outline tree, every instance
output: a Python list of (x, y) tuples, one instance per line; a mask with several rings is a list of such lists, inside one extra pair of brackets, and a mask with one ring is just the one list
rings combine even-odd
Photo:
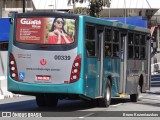
[[(111, 0), (68, 0), (68, 4), (72, 4), (71, 3), (73, 4), (73, 8), (72, 12), (76, 14), (80, 12), (77, 11), (84, 11), (85, 10), (84, 14), (85, 12), (86, 14), (94, 17), (100, 17), (100, 13), (103, 9), (103, 5), (104, 6), (110, 7)], [(83, 3), (87, 1), (89, 1), (89, 9), (85, 8), (86, 9), (82, 8), (76, 8), (75, 5), (76, 2)]]

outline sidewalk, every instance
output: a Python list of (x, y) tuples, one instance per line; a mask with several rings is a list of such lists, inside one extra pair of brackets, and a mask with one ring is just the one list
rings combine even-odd
[(7, 80), (5, 79), (0, 79), (0, 99), (10, 98), (22, 96), (18, 94), (14, 94), (8, 91), (7, 88)]

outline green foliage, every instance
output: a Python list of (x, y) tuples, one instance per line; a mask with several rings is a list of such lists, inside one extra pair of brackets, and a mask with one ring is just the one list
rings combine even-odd
[[(89, 15), (95, 17), (100, 17), (100, 13), (103, 9), (103, 5), (104, 6), (110, 7), (110, 4), (111, 0), (68, 0), (68, 4), (69, 4), (73, 3), (74, 5), (73, 6), (73, 10), (71, 10), (72, 13), (77, 14), (82, 14)], [(90, 5), (89, 3), (89, 9), (85, 8), (85, 10), (82, 9), (84, 8), (75, 8), (75, 2), (77, 2), (82, 3), (87, 1), (89, 1)]]
[(77, 14), (90, 15), (90, 10), (87, 8), (78, 7), (69, 11), (72, 13)]
[(103, 5), (101, 0), (97, 1), (97, 0), (93, 1), (90, 3), (90, 16), (96, 17), (100, 17), (100, 13), (103, 9), (102, 8)]
[(73, 4), (75, 3), (73, 2), (78, 2), (82, 3), (88, 1), (86, 0), (68, 0), (68, 4), (74, 3)]
[(73, 39), (74, 39), (75, 27), (75, 21), (71, 20), (64, 22), (66, 23), (64, 27), (65, 30), (69, 36)]

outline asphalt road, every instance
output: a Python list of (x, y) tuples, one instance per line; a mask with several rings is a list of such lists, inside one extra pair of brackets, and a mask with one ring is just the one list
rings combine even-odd
[[(102, 119), (106, 120), (106, 117), (111, 120), (113, 119), (114, 120), (118, 118), (119, 120), (124, 119), (122, 120), (128, 119), (142, 120), (142, 117), (134, 117), (131, 115), (138, 114), (152, 114), (157, 115), (158, 113), (158, 117), (154, 117), (154, 120), (159, 119), (160, 115), (160, 79), (159, 81), (160, 76), (152, 76), (151, 83), (151, 90), (148, 92), (140, 95), (140, 99), (137, 103), (131, 102), (130, 103), (129, 96), (125, 96), (127, 97), (123, 99), (117, 98), (112, 98), (112, 100), (111, 104), (109, 108), (96, 107), (92, 106), (90, 102), (81, 100), (59, 100), (58, 105), (56, 108), (51, 108), (47, 107), (41, 108), (38, 107), (35, 101), (35, 97), (33, 96), (24, 96), (12, 98), (8, 98), (1, 100), (0, 101), (0, 116), (2, 116), (2, 111), (4, 113), (8, 112), (12, 114), (12, 118), (13, 116), (14, 115), (22, 114), (24, 115), (32, 113), (36, 113), (41, 116), (43, 117), (50, 116), (50, 117), (46, 119), (50, 119), (52, 117), (57, 120), (65, 119), (70, 120), (89, 119), (96, 120), (101, 118)], [(145, 117), (143, 116), (145, 119), (152, 120), (151, 117)], [(3, 116), (3, 120), (8, 120), (8, 118)], [(15, 120), (18, 118), (14, 116), (15, 117), (10, 119)], [(1, 120), (2, 117), (0, 117), (0, 120)], [(16, 113), (18, 114), (13, 114)]]
[(140, 113), (144, 111), (146, 112), (153, 113), (157, 114), (157, 110), (160, 118), (160, 87), (152, 87), (150, 92), (143, 94), (141, 94), (140, 98), (142, 99), (136, 103), (130, 102), (128, 97), (124, 98), (126, 99), (113, 98), (110, 107), (108, 108), (95, 107), (91, 106), (90, 102), (81, 100), (60, 100), (57, 107), (55, 108), (50, 108), (46, 107), (44, 108), (40, 108), (36, 105), (35, 98), (36, 97), (30, 96), (24, 96), (13, 98), (9, 98), (2, 100), (0, 100), (0, 111), (3, 112), (14, 112), (23, 113), (27, 112), (32, 113), (41, 113), (43, 117), (44, 116), (58, 117), (64, 117), (68, 119), (70, 118), (68, 117), (74, 117), (74, 119), (88, 118), (95, 117), (112, 117), (110, 118), (117, 117), (122, 117), (124, 113), (128, 114), (129, 111), (129, 115), (136, 112)]

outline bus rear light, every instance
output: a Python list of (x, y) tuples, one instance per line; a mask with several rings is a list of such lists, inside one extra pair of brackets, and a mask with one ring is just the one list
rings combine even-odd
[(15, 67), (11, 67), (11, 70), (14, 71), (15, 69)]
[(17, 76), (16, 75), (15, 73), (12, 73), (12, 76), (13, 78)]
[(79, 65), (79, 63), (77, 62), (74, 64), (77, 68)]
[(78, 72), (78, 69), (75, 69), (73, 70), (75, 74), (76, 73)]
[(9, 64), (10, 62), (9, 66), (10, 70), (10, 74), (11, 78), (17, 81), (19, 81), (18, 78), (18, 72), (16, 62), (14, 57), (12, 53), (10, 53), (10, 60)]
[(72, 66), (72, 68), (70, 78), (70, 83), (76, 82), (79, 78), (80, 77), (81, 63), (81, 55), (77, 55), (77, 57), (76, 57)]
[(10, 64), (13, 65), (14, 63), (14, 61), (10, 61)]
[(74, 74), (72, 78), (75, 80), (77, 79), (77, 76), (75, 75)]

